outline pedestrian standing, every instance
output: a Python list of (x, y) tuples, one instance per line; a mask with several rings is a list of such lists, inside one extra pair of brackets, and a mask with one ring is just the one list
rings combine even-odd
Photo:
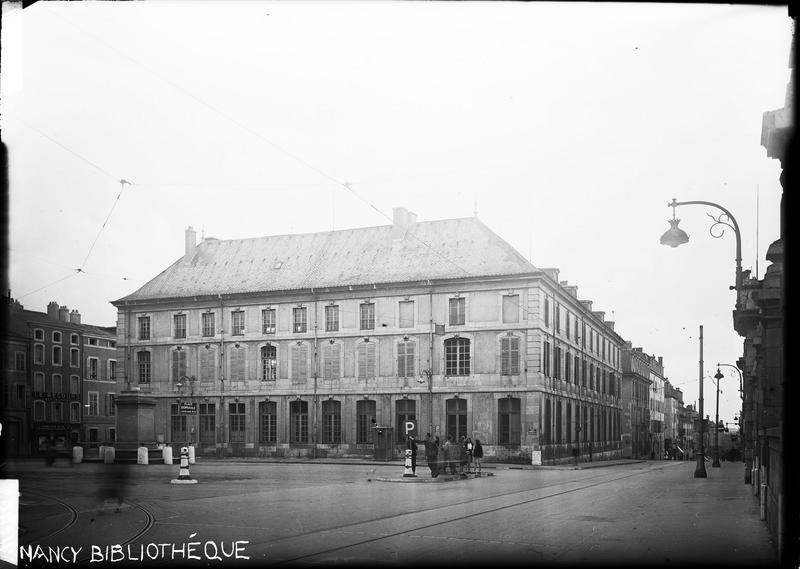
[(450, 474), (454, 475), (458, 472), (456, 471), (458, 458), (458, 445), (454, 443), (452, 435), (448, 435), (447, 439), (444, 445), (445, 455), (445, 463), (449, 468)]
[(440, 442), (440, 440), (438, 436), (435, 437), (435, 442), (437, 446), (437, 468), (439, 473), (444, 472), (446, 475), (446, 458), (444, 444)]
[(407, 449), (411, 449), (411, 458), (412, 474), (415, 474), (416, 465), (417, 449), (418, 448), (413, 436), (414, 435), (409, 435), (407, 439)]
[(471, 466), (473, 455), (473, 443), (470, 437), (467, 437), (465, 443), (466, 465), (466, 472), (469, 474), (471, 471)]
[(473, 449), (472, 454), (474, 460), (476, 472), (476, 476), (481, 476), (481, 464), (483, 456), (483, 450), (480, 441), (476, 438)]
[(438, 448), (435, 441), (431, 438), (431, 434), (427, 433), (424, 443), (426, 459), (431, 472), (431, 476), (434, 478), (438, 477), (439, 471), (437, 463)]

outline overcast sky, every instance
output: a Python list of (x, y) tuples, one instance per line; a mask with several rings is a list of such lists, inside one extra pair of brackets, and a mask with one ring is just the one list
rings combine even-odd
[[(110, 302), (135, 291), (182, 255), (185, 228), (190, 225), (206, 236), (227, 239), (385, 225), (394, 206), (406, 206), (423, 221), (476, 215), (538, 267), (552, 267), (611, 320), (621, 336), (664, 360), (666, 374), (692, 404), (697, 397), (700, 324), (704, 326), (705, 373), (714, 375), (717, 362), (734, 363), (742, 354), (742, 340), (732, 328), (735, 240), (730, 230), (719, 240), (709, 234), (711, 208), (685, 205), (676, 211), (691, 242), (674, 250), (658, 244), (672, 214), (670, 199), (715, 201), (732, 212), (742, 229), (743, 267), (764, 274), (766, 248), (779, 236), (779, 166), (760, 145), (762, 113), (784, 106), (792, 25), (785, 7), (708, 5), (461, 2), (39, 2), (23, 11), (18, 3), (3, 3), (1, 132), (10, 152), (10, 289), (26, 308), (43, 312), (51, 299), (81, 312), (84, 323), (114, 326), (117, 314)], [(720, 417), (729, 422), (740, 408), (737, 373), (723, 369)], [(705, 411), (713, 417), (713, 385), (705, 382)]]

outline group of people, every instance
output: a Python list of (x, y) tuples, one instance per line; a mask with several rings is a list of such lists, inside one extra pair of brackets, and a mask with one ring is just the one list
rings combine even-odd
[[(461, 436), (459, 441), (455, 441), (453, 436), (449, 435), (443, 444), (437, 436), (433, 438), (429, 432), (424, 439), (425, 456), (433, 478), (438, 477), (440, 473), (465, 476), (471, 473), (481, 477), (481, 464), (483, 456), (482, 446), (478, 438), (473, 442), (471, 438), (466, 436)], [(408, 439), (407, 448), (412, 450), (412, 467), (415, 472), (417, 446), (416, 442), (411, 435)]]

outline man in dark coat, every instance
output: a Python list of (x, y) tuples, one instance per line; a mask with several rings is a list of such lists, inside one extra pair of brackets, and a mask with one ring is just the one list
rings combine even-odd
[(409, 435), (407, 441), (407, 448), (411, 450), (411, 459), (412, 473), (415, 474), (416, 465), (417, 449), (417, 445), (414, 439), (413, 435)]
[(437, 462), (438, 452), (438, 447), (435, 441), (431, 438), (431, 434), (427, 433), (424, 443), (426, 459), (431, 472), (431, 476), (435, 478), (439, 475), (439, 470)]

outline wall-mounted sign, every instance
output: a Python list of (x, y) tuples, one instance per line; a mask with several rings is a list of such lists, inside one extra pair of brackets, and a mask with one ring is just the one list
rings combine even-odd
[(196, 403), (190, 402), (180, 402), (179, 412), (183, 414), (193, 414), (197, 412)]

